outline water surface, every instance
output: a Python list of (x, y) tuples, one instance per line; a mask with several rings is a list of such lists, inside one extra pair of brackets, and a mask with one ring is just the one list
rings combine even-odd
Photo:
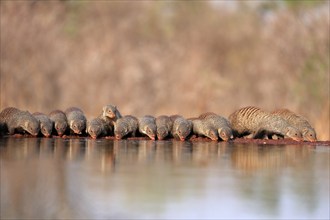
[(129, 218), (194, 219), (209, 218), (217, 219), (266, 218), (293, 219), (329, 219), (329, 168), (330, 147), (289, 145), (284, 146), (256, 145), (246, 145), (210, 142), (150, 141), (123, 140), (119, 141), (107, 140), (44, 138), (0, 138), (1, 166), (1, 202), (1, 218), (26, 219), (110, 219)]

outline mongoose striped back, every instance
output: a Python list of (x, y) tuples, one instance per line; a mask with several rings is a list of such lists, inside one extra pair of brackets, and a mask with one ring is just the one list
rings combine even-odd
[(0, 114), (0, 120), (3, 127), (5, 133), (7, 132), (11, 135), (15, 133), (17, 130), (17, 132), (21, 132), (25, 131), (31, 134), (32, 135), (37, 136), (40, 130), (40, 127), (39, 122), (32, 114), (27, 111), (22, 111), (16, 108), (12, 107), (8, 107), (8, 108), (3, 109)]
[(292, 126), (279, 116), (273, 115), (257, 107), (249, 106), (250, 107), (245, 107), (238, 110), (233, 113), (229, 116), (229, 120), (231, 124), (233, 130), (240, 136), (251, 134), (255, 137), (258, 137), (262, 133), (269, 135), (273, 133), (279, 134), (299, 141), (302, 140), (302, 136), (298, 129)]
[(251, 106), (247, 107), (245, 107), (238, 110), (233, 113), (229, 116), (229, 119), (232, 129), (239, 134), (249, 134), (253, 132), (254, 131), (258, 130), (259, 123), (267, 114), (259, 108)]
[(14, 107), (8, 107), (4, 109), (0, 112), (0, 122), (4, 123), (5, 127), (6, 125), (11, 118), (12, 120), (12, 118), (15, 114), (19, 114), (20, 110)]

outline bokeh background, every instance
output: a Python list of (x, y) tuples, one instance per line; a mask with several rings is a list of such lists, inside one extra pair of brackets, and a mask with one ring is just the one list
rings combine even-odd
[(181, 114), (187, 117), (195, 116), (207, 111), (212, 111), (226, 117), (238, 108), (253, 105), (269, 110), (283, 107), (288, 108), (306, 117), (316, 129), (320, 140), (329, 140), (329, 70), (330, 33), (329, 1), (280, 1), (75, 1), (1, 1), (1, 49), (1, 109), (11, 105), (32, 112), (37, 111), (47, 113), (55, 109), (65, 109), (71, 106), (77, 106), (83, 109), (88, 118), (97, 117), (105, 104), (117, 105), (122, 114), (144, 115)]

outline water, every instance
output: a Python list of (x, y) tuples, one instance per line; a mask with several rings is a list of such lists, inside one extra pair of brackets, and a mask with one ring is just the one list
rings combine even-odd
[(128, 218), (195, 219), (231, 219), (251, 218), (308, 219), (329, 219), (329, 158), (330, 148), (319, 146), (273, 146), (239, 145), (211, 142), (145, 141), (72, 139), (2, 138), (0, 142), (1, 164), (1, 218), (25, 219), (112, 219)]

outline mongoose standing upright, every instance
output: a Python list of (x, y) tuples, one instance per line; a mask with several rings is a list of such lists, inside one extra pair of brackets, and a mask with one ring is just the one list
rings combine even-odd
[(53, 127), (53, 123), (48, 116), (44, 114), (39, 112), (36, 112), (32, 114), (39, 122), (40, 124), (40, 130), (41, 134), (45, 136), (46, 137), (50, 137), (52, 133)]
[(117, 107), (117, 106), (109, 104), (105, 106), (104, 106), (102, 110), (103, 112), (102, 111), (103, 116), (108, 118), (111, 119), (111, 122), (113, 126), (114, 122), (116, 122), (117, 119), (122, 118), (122, 116)]
[(184, 141), (190, 134), (192, 130), (192, 122), (179, 115), (172, 115), (170, 117), (173, 123), (172, 132), (172, 136), (177, 139), (179, 139), (182, 141)]
[(62, 136), (64, 135), (68, 127), (67, 119), (65, 113), (63, 111), (59, 110), (55, 110), (51, 112), (50, 111), (49, 116), (50, 120), (52, 121), (55, 129), (53, 129), (54, 133), (57, 133), (57, 135)]
[(302, 116), (298, 115), (291, 111), (287, 109), (278, 109), (272, 112), (273, 115), (277, 115), (281, 117), (287, 121), (290, 125), (296, 127), (302, 134), (304, 140), (307, 141), (313, 141), (311, 142), (317, 141), (316, 133), (315, 130), (310, 124), (307, 119)]
[(229, 120), (233, 129), (237, 135), (241, 137), (247, 135), (252, 135), (253, 138), (262, 138), (265, 134), (269, 136), (269, 135), (276, 134), (293, 139), (294, 140), (299, 141), (303, 140), (301, 133), (298, 129), (292, 126), (288, 123), (282, 118), (278, 116), (274, 115), (262, 110), (257, 107), (249, 106), (240, 109), (236, 111), (229, 116)]
[(138, 119), (135, 117), (130, 115), (126, 115), (126, 116), (120, 118), (119, 117), (115, 123), (114, 121), (114, 134), (116, 139), (121, 139), (126, 136), (129, 135), (130, 135), (135, 138), (136, 132), (138, 129)]
[(172, 129), (173, 123), (169, 116), (163, 115), (156, 117), (157, 138), (158, 140), (162, 140), (168, 136), (170, 135)]
[(112, 127), (107, 120), (107, 118), (102, 115), (100, 115), (100, 116), (89, 121), (88, 120), (87, 127), (87, 133), (94, 139), (95, 139), (101, 136), (107, 136), (111, 134), (113, 129)]
[(25, 131), (29, 133), (34, 136), (37, 136), (40, 130), (40, 127), (39, 122), (32, 114), (27, 111), (22, 111), (16, 108), (12, 107), (7, 107), (0, 112), (0, 124), (2, 124), (4, 132), (6, 133), (7, 132), (11, 135), (15, 133), (16, 132), (23, 132)]
[(67, 118), (68, 123), (71, 133), (77, 134), (81, 134), (85, 131), (86, 127), (86, 123), (87, 121), (85, 116), (82, 110), (76, 107), (71, 107), (67, 109), (66, 109), (65, 113)]
[(192, 129), (193, 133), (199, 136), (204, 136), (209, 138), (214, 141), (216, 141), (218, 140), (218, 136), (217, 131), (211, 124), (202, 119), (198, 118), (189, 118), (191, 119), (187, 119), (192, 122)]
[(155, 118), (154, 117), (150, 115), (148, 115), (141, 117), (138, 119), (139, 125), (139, 132), (148, 136), (151, 140), (155, 140), (156, 136), (156, 131), (157, 131)]
[(230, 125), (230, 122), (225, 118), (215, 113), (211, 112), (208, 112), (201, 114), (198, 118), (203, 120), (205, 124), (210, 124), (213, 128), (217, 130), (219, 136), (223, 141), (227, 141), (231, 139), (233, 139), (233, 134), (232, 129)]

